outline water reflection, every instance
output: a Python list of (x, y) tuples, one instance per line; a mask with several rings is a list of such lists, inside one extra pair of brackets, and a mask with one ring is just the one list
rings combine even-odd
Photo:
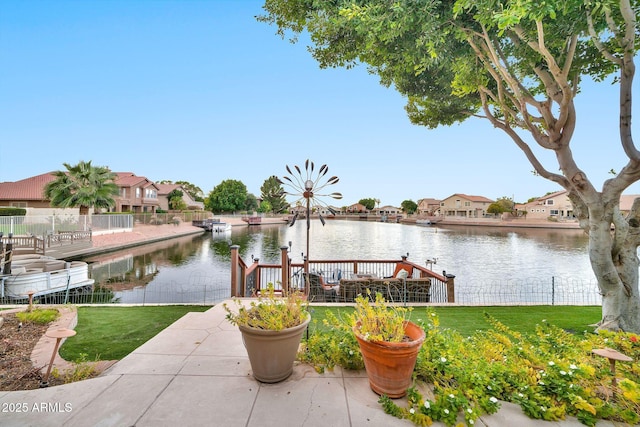
[[(316, 260), (362, 259), (397, 259), (408, 253), (410, 260), (423, 265), (428, 258), (438, 258), (433, 270), (456, 274), (456, 289), (462, 289), (467, 284), (485, 283), (501, 280), (507, 283), (514, 280), (539, 280), (547, 283), (559, 277), (579, 282), (594, 282), (587, 254), (587, 236), (580, 230), (515, 229), (471, 226), (452, 226), (424, 227), (400, 224), (331, 220), (323, 227), (319, 221), (312, 221), (310, 233), (310, 258)], [(280, 263), (280, 248), (291, 243), (290, 256), (294, 262), (302, 262), (306, 243), (306, 222), (302, 221), (291, 227), (284, 225), (264, 225), (257, 227), (234, 227), (232, 232), (221, 235), (205, 234), (174, 239), (89, 258), (92, 276), (98, 285), (106, 285), (118, 290), (142, 287), (153, 289), (188, 288), (201, 285), (205, 294), (220, 289), (228, 292), (230, 273), (230, 244), (238, 245), (241, 257), (249, 264), (256, 257), (263, 263)]]

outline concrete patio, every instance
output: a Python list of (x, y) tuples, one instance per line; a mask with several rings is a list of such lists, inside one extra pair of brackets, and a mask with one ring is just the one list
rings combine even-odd
[[(99, 377), (66, 385), (27, 391), (0, 391), (0, 425), (15, 427), (22, 426), (226, 426), (280, 426), (332, 427), (337, 426), (411, 426), (410, 421), (397, 419), (384, 413), (378, 402), (378, 396), (370, 390), (365, 372), (337, 369), (320, 375), (309, 365), (297, 364), (291, 377), (278, 384), (262, 384), (253, 379), (248, 359), (238, 329), (226, 322), (223, 306), (219, 304), (205, 312), (187, 314), (129, 355), (109, 368)], [(582, 426), (575, 418), (553, 423), (528, 419), (516, 405), (503, 403), (499, 413), (483, 417), (474, 425), (487, 427), (538, 426)], [(597, 426), (615, 426), (609, 422), (601, 422)]]

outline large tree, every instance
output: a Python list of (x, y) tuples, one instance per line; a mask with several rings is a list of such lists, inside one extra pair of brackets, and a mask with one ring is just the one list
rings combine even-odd
[(103, 208), (107, 209), (115, 206), (114, 196), (118, 195), (119, 190), (114, 181), (117, 176), (106, 167), (98, 166), (94, 167), (90, 162), (80, 161), (77, 165), (63, 164), (67, 170), (53, 172), (55, 179), (46, 184), (43, 191), (44, 198), (49, 200), (52, 207), (73, 208), (78, 207), (81, 215), (86, 215), (92, 207), (97, 211)]
[(273, 213), (279, 213), (283, 212), (288, 208), (288, 204), (286, 200), (283, 187), (279, 180), (276, 176), (271, 176), (267, 179), (266, 179), (260, 189), (261, 191), (261, 199), (269, 203)]
[[(603, 297), (601, 328), (640, 332), (640, 299), (638, 293), (638, 246), (640, 242), (640, 200), (636, 200), (629, 214), (624, 217), (619, 210), (619, 199), (624, 190), (640, 179), (640, 152), (632, 139), (631, 118), (632, 81), (634, 76), (638, 36), (637, 20), (638, 0), (465, 0), (449, 1), (427, 0), (398, 1), (378, 0), (349, 1), (321, 0), (266, 0), (261, 21), (276, 24), (280, 35), (310, 32), (312, 44), (309, 49), (322, 67), (352, 66), (363, 64), (380, 77), (382, 84), (394, 87), (408, 99), (406, 109), (412, 122), (429, 128), (461, 122), (470, 117), (481, 117), (508, 135), (524, 154), (538, 175), (554, 182), (567, 190), (581, 226), (589, 235), (589, 257)], [(603, 158), (617, 146), (627, 157), (617, 174), (597, 187), (575, 161), (570, 145), (576, 125), (575, 96), (586, 87), (580, 83), (586, 77), (599, 82), (612, 77), (619, 90), (619, 104), (602, 107), (619, 109), (619, 136), (601, 142)], [(547, 151), (552, 152), (557, 160), (544, 165), (541, 154)]]
[(211, 191), (205, 202), (205, 208), (215, 213), (240, 211), (245, 210), (248, 194), (246, 186), (241, 181), (229, 179), (228, 180), (224, 180)]

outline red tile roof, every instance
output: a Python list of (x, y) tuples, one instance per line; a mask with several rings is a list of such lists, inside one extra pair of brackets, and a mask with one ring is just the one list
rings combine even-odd
[[(39, 201), (46, 200), (43, 196), (44, 186), (55, 179), (54, 172), (50, 172), (13, 182), (4, 182), (0, 183), (0, 201), (4, 200), (13, 201), (24, 201), (28, 200)], [(136, 185), (141, 185), (145, 187), (152, 186), (158, 186), (146, 178), (138, 176), (130, 172), (117, 172), (115, 182), (120, 187), (132, 187)]]

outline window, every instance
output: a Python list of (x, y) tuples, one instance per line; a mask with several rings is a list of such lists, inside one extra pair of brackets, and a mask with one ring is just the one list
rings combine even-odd
[(554, 200), (552, 199), (548, 199), (546, 202), (547, 205), (554, 205)]
[(464, 206), (467, 207), (471, 206), (471, 202), (467, 201), (465, 201)]
[(557, 216), (559, 215), (559, 211), (554, 209), (550, 210), (550, 215), (553, 216)]
[(141, 196), (141, 190), (140, 188), (136, 188), (135, 191), (135, 196), (136, 198), (140, 198)]
[(120, 195), (122, 198), (126, 198), (127, 196), (127, 189), (123, 187), (124, 188), (120, 188)]

